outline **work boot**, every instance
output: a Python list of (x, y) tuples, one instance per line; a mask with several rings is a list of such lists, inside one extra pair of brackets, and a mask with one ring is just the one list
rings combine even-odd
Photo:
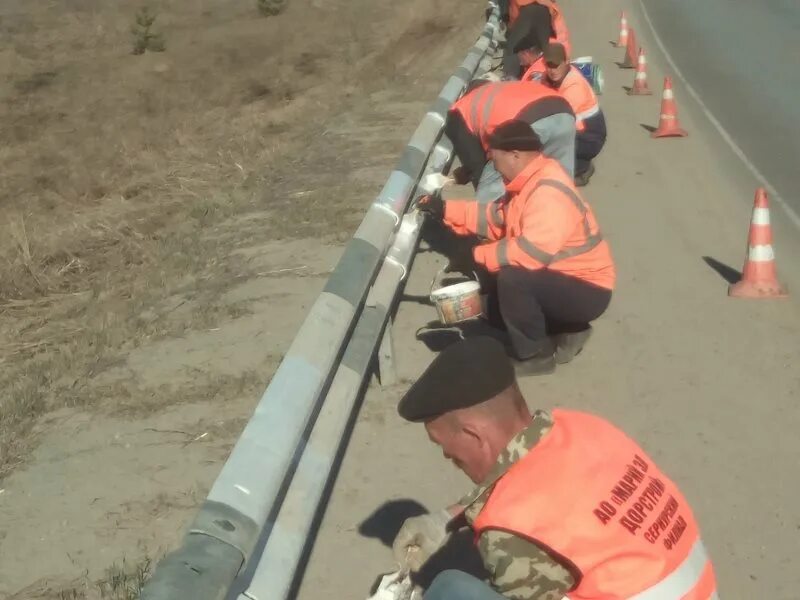
[(487, 319), (481, 317), (460, 323), (455, 326), (462, 332), (464, 338), (471, 337), (486, 336), (491, 337), (503, 344), (508, 351), (511, 347), (511, 342), (508, 333), (491, 325)]
[(440, 352), (449, 346), (471, 337), (486, 336), (494, 338), (505, 346), (507, 353), (511, 351), (511, 343), (508, 333), (494, 327), (483, 318), (476, 318), (450, 325), (445, 325), (438, 321), (433, 321), (418, 330), (416, 334), (416, 339), (423, 342), (432, 352)]
[(520, 359), (512, 356), (517, 377), (544, 375), (554, 373), (556, 366), (554, 354), (556, 347), (553, 339), (547, 339), (543, 348), (533, 356), (524, 359)]
[(513, 359), (515, 372), (517, 377), (535, 376), (551, 374), (556, 370), (556, 361), (553, 354), (539, 354), (525, 360)]
[(579, 332), (557, 334), (552, 337), (556, 345), (555, 360), (556, 364), (566, 364), (573, 360), (582, 350), (592, 333), (592, 327)]
[(594, 165), (590, 162), (588, 169), (583, 173), (575, 176), (575, 185), (578, 187), (582, 187), (588, 184), (590, 179), (593, 175), (595, 171)]

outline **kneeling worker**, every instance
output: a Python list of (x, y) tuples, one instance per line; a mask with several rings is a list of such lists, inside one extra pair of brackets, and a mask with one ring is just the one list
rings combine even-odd
[(467, 525), (474, 531), (478, 550), (489, 576), (489, 584), (454, 569), (438, 573), (425, 593), (424, 600), (538, 600), (571, 599), (711, 600), (717, 598), (714, 572), (689, 504), (679, 490), (637, 443), (609, 422), (592, 414), (564, 409), (531, 413), (514, 377), (514, 371), (500, 343), (488, 337), (474, 337), (451, 346), (439, 354), (398, 404), (399, 415), (411, 422), (423, 422), (429, 437), (477, 487), (452, 507), (406, 520), (393, 542), (394, 558), (406, 569), (416, 571), (447, 542), (448, 533)]
[(569, 103), (555, 91), (537, 82), (501, 81), (478, 79), (471, 83), (466, 93), (450, 108), (445, 125), (445, 131), (452, 144), (461, 164), (455, 173), (458, 184), (465, 184), (471, 181), (476, 188), (478, 199), (485, 204), (503, 198), (505, 191), (501, 177), (494, 168), (488, 156), (489, 149), (487, 143), (488, 132), (504, 121), (516, 119), (526, 122), (536, 133), (542, 142), (544, 155), (557, 159), (570, 176), (574, 171), (575, 148), (575, 117)]
[(489, 299), (489, 322), (507, 330), (520, 375), (550, 374), (558, 363), (568, 362), (581, 350), (591, 331), (589, 323), (599, 317), (609, 305), (615, 281), (615, 269), (608, 244), (603, 239), (592, 209), (578, 194), (571, 179), (556, 161), (543, 155), (541, 142), (531, 127), (522, 121), (512, 120), (499, 125), (487, 138), (494, 165), (505, 181), (506, 199), (484, 206), (475, 200), (442, 200), (439, 195), (422, 197), (419, 204), (421, 210), (438, 219), (457, 234), (478, 236), (492, 240), (472, 248), (471, 254), (451, 257), (450, 270), (468, 273), (477, 270)]
[(564, 46), (558, 43), (551, 43), (545, 49), (541, 60), (532, 66), (523, 76), (523, 80), (538, 81), (559, 93), (570, 105), (576, 115), (575, 170), (575, 181), (578, 186), (585, 186), (595, 171), (592, 161), (600, 152), (605, 144), (607, 132), (605, 119), (596, 95), (590, 83), (577, 68), (569, 62)]
[(503, 59), (503, 71), (508, 76), (518, 79), (522, 73), (534, 60), (536, 54), (541, 52), (550, 40), (562, 43), (569, 52), (570, 44), (569, 34), (564, 17), (556, 0), (500, 0), (501, 17), (507, 22), (506, 44)]

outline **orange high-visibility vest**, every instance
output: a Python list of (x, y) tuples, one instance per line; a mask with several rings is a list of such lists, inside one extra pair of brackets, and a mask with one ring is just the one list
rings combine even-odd
[(469, 130), (480, 139), (485, 151), (488, 151), (487, 139), (490, 132), (501, 123), (518, 117), (521, 112), (535, 103), (550, 99), (555, 108), (544, 111), (542, 117), (563, 112), (572, 112), (561, 99), (559, 93), (537, 82), (508, 81), (487, 83), (463, 96), (453, 104), (450, 110), (460, 113)]
[(546, 268), (606, 289), (613, 289), (616, 275), (609, 245), (603, 238), (591, 207), (583, 200), (575, 188), (572, 180), (556, 160), (541, 155), (533, 160), (520, 175), (505, 185), (510, 199), (481, 205), (475, 200), (449, 200), (445, 202), (444, 223), (458, 235), (474, 234), (494, 241), (477, 246), (473, 251), (474, 260), (492, 273), (505, 266), (514, 266), (534, 270)]
[(551, 17), (553, 30), (555, 35), (550, 37), (550, 41), (561, 43), (565, 48), (568, 58), (571, 54), (571, 48), (569, 32), (567, 28), (565, 19), (560, 9), (554, 0), (511, 0), (509, 6), (509, 27), (512, 27), (519, 16), (521, 7), (534, 4), (539, 4), (548, 8)]
[(584, 120), (600, 113), (600, 107), (597, 97), (591, 85), (576, 66), (572, 65), (558, 88), (554, 87), (546, 77), (544, 61), (540, 60), (533, 64), (523, 75), (523, 80), (537, 81), (559, 93), (570, 105), (576, 115), (576, 128), (578, 132), (585, 130), (586, 126)]
[(638, 445), (610, 423), (593, 415), (573, 411), (553, 410), (554, 427), (496, 483), (485, 506), (472, 525), (477, 536), (487, 529), (505, 530), (539, 544), (571, 567), (576, 577), (575, 587), (565, 595), (570, 600), (708, 600), (717, 597), (713, 568), (699, 535), (698, 527), (687, 502), (674, 483), (666, 477)]

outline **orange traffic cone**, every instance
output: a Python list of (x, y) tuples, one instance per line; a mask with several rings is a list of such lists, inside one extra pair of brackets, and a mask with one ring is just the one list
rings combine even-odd
[(628, 42), (628, 24), (625, 12), (624, 11), (621, 13), (620, 26), (620, 31), (618, 40), (616, 46), (619, 47), (626, 47)]
[(777, 281), (775, 258), (772, 242), (772, 236), (768, 201), (766, 191), (760, 187), (756, 192), (748, 239), (748, 250), (743, 269), (741, 280), (729, 287), (728, 296), (743, 298), (784, 298), (788, 296), (788, 290)]
[(626, 51), (623, 63), (621, 65), (622, 68), (633, 68), (636, 66), (637, 58), (637, 47), (635, 30), (632, 27), (628, 29), (629, 33), (626, 47)]
[(665, 76), (660, 116), (660, 119), (657, 130), (652, 133), (651, 137), (655, 138), (666, 137), (685, 137), (689, 134), (680, 127), (677, 115), (677, 108), (674, 99), (671, 78)]
[(634, 81), (632, 88), (628, 92), (629, 95), (652, 95), (652, 92), (649, 88), (647, 80), (647, 71), (645, 54), (643, 48), (639, 48), (639, 53), (637, 66)]

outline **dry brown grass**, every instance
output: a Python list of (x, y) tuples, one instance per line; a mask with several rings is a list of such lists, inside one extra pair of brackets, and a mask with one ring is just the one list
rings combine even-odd
[[(150, 341), (246, 314), (247, 306), (226, 306), (218, 302), (231, 283), (254, 274), (231, 250), (268, 237), (325, 237), (344, 241), (360, 219), (360, 208), (374, 190), (355, 187), (341, 176), (349, 167), (335, 143), (347, 149), (347, 141), (326, 132), (331, 118), (359, 99), (358, 93), (384, 85), (448, 28), (443, 10), (420, 0), (397, 4), (389, 1), (293, 0), (285, 14), (269, 19), (259, 18), (253, 0), (162, 0), (150, 3), (167, 46), (166, 53), (131, 54), (131, 26), (142, 4), (137, 0), (76, 0), (72, 2), (8, 0), (0, 5), (0, 75), (11, 84), (0, 88), (0, 212), (0, 479), (24, 459), (30, 444), (26, 435), (38, 415), (53, 408), (96, 402), (111, 393), (95, 383), (95, 377), (124, 360), (126, 352)], [(188, 298), (196, 305), (186, 320), (171, 319), (172, 307)], [(296, 192), (310, 190), (298, 212)], [(321, 11), (319, 19), (305, 19), (308, 10)]]
[(147, 555), (133, 562), (123, 558), (120, 564), (116, 563), (106, 569), (103, 578), (92, 582), (87, 576), (79, 577), (69, 581), (57, 581), (41, 580), (13, 594), (2, 596), (2, 600), (138, 600), (142, 588), (149, 577), (155, 562)]

